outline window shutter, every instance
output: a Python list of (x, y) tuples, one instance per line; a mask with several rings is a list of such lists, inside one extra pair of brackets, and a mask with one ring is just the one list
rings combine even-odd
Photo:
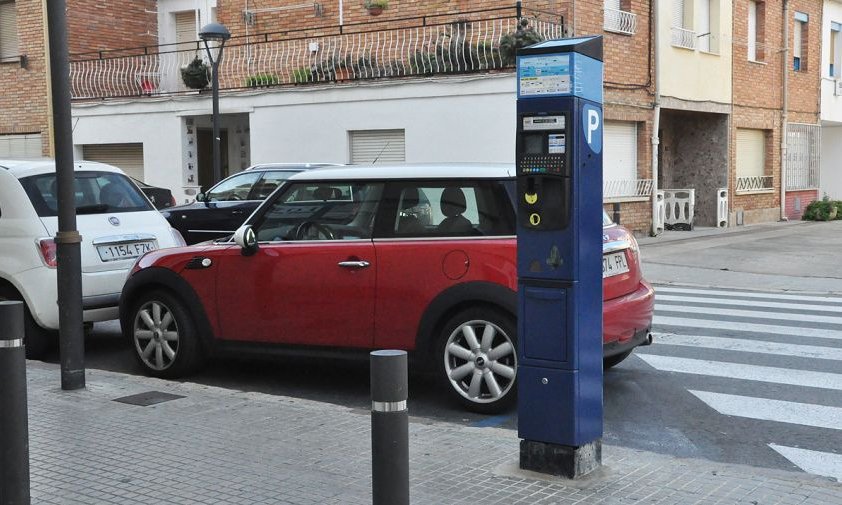
[(604, 125), (604, 152), (603, 156), (604, 180), (638, 180), (637, 171), (637, 124), (632, 122), (613, 122), (607, 121)]
[(604, 7), (607, 9), (621, 10), (621, 4), (620, 0), (604, 0)]
[(711, 46), (711, 9), (710, 0), (700, 0), (699, 5), (698, 46), (699, 50), (707, 52), (710, 52)]
[(16, 10), (16, 2), (0, 3), (0, 60), (20, 56), (18, 41)]
[(765, 134), (763, 130), (749, 129), (737, 129), (737, 138), (736, 169), (737, 177), (752, 177), (765, 175)]
[[(196, 15), (194, 11), (175, 12), (176, 32), (176, 42), (179, 44), (194, 42), (198, 40), (198, 36), (196, 26)], [(192, 44), (189, 48), (193, 48)]]
[(143, 147), (143, 143), (127, 143), (123, 144), (110, 144), (88, 145), (83, 145), (83, 158), (86, 160), (99, 162), (115, 166), (121, 169), (129, 176), (140, 181), (144, 181)]
[(802, 28), (803, 24), (801, 21), (797, 21), (794, 23), (793, 38), (793, 57), (797, 58), (801, 58), (802, 42)]
[(376, 163), (405, 162), (405, 130), (383, 130), (353, 131), (349, 132), (351, 152), (350, 157), (350, 163), (355, 164)]
[(673, 0), (673, 21), (672, 26), (678, 28), (684, 28), (684, 17), (685, 5), (684, 0)]
[(752, 61), (757, 61), (757, 3), (754, 1), (749, 1), (748, 8), (748, 59)]
[(41, 134), (24, 134), (22, 135), (0, 135), (0, 157), (13, 158), (34, 158), (43, 156)]

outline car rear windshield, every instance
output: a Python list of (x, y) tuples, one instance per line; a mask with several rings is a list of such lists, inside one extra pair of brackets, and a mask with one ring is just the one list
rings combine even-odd
[[(91, 214), (132, 212), (154, 210), (138, 188), (125, 175), (110, 172), (84, 171), (75, 173), (74, 189), (76, 210), (77, 214)], [(22, 178), (20, 181), (39, 217), (58, 216), (57, 187), (56, 174), (44, 174)]]

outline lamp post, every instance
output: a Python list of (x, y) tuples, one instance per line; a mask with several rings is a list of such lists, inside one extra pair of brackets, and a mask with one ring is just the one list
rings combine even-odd
[[(212, 66), (212, 96), (213, 150), (213, 184), (220, 181), (222, 176), (219, 123), (219, 86), (218, 67), (223, 55), (224, 44), (232, 36), (226, 27), (218, 23), (211, 23), (204, 26), (199, 33), (199, 37), (203, 41), (206, 52)], [(211, 50), (210, 42), (216, 42), (218, 49), (215, 59)]]

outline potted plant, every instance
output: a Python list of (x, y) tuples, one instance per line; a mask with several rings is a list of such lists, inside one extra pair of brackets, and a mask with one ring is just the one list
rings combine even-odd
[(300, 84), (304, 83), (313, 82), (313, 74), (311, 69), (307, 67), (302, 67), (292, 71), (292, 79), (295, 84)]
[(381, 14), (383, 10), (387, 9), (389, 4), (388, 0), (365, 0), (364, 5), (368, 11), (370, 15), (375, 16)]
[(276, 74), (266, 73), (257, 73), (246, 78), (245, 83), (246, 87), (266, 87), (276, 85), (279, 83), (279, 79)]
[(514, 64), (516, 60), (516, 54), (518, 49), (543, 41), (544, 37), (532, 27), (529, 25), (529, 21), (524, 18), (520, 22), (515, 32), (511, 32), (502, 36), (500, 40), (499, 47), (500, 54), (504, 66), (509, 66)]
[(185, 67), (181, 69), (181, 74), (183, 82), (188, 88), (200, 90), (205, 89), (210, 82), (209, 68), (198, 56)]

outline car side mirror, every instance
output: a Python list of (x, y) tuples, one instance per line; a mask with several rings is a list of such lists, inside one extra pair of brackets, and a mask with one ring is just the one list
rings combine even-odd
[(201, 192), (197, 194), (195, 199), (196, 199), (197, 202), (205, 202), (207, 197), (206, 194)]
[(257, 251), (258, 247), (257, 237), (251, 225), (244, 225), (237, 229), (233, 236), (234, 242), (241, 247), (243, 256), (248, 256), (253, 254)]

